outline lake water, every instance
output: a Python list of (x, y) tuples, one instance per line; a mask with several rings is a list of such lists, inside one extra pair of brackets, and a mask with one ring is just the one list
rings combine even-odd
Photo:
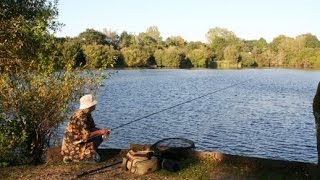
[(93, 114), (97, 126), (114, 128), (131, 121), (204, 95), (209, 95), (167, 110), (114, 130), (111, 134), (109, 140), (104, 142), (101, 146), (107, 148), (128, 148), (131, 143), (152, 144), (161, 139), (173, 137), (182, 137), (194, 141), (197, 150), (214, 151), (237, 155), (316, 163), (317, 159), (315, 129), (315, 124), (312, 112), (312, 103), (320, 77), (320, 71), (289, 70), (283, 69), (260, 69), (226, 70), (197, 69), (193, 70), (178, 69), (143, 69), (141, 70), (129, 70), (107, 71), (108, 72), (115, 72), (110, 79), (106, 80), (97, 95), (98, 105)]

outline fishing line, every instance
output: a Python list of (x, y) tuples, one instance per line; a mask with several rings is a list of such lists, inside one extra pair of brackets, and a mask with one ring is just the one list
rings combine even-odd
[(154, 115), (165, 111), (182, 105), (196, 100), (202, 98), (216, 93), (222, 91), (236, 86), (244, 83), (251, 80), (251, 79), (243, 81), (242, 81), (238, 83), (230, 85), (220, 89), (214, 91), (197, 97), (181, 103), (179, 103), (175, 105), (171, 106), (167, 108), (165, 108), (159, 111), (154, 112), (138, 118), (127, 123), (125, 123), (121, 125), (111, 129), (111, 131), (125, 126), (135, 122), (139, 121), (143, 119)]

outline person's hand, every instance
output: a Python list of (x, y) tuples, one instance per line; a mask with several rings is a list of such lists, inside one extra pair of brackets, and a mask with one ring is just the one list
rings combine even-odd
[(101, 136), (102, 135), (106, 135), (104, 134), (109, 135), (111, 130), (107, 128), (102, 128), (104, 129), (100, 129)]

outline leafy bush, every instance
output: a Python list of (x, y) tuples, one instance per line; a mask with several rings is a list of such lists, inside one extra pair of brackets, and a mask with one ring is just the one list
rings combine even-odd
[[(69, 104), (78, 99), (81, 94), (85, 92), (93, 92), (97, 86), (99, 75), (73, 69), (74, 62), (63, 60), (57, 48), (55, 39), (49, 32), (49, 30), (55, 31), (58, 23), (53, 20), (57, 16), (56, 1), (44, 0), (37, 0), (21, 1), (13, 0), (11, 1), (1, 1), (0, 18), (0, 88), (0, 164), (15, 163), (37, 163), (42, 162), (51, 136), (57, 126), (64, 121), (66, 115), (69, 109)], [(57, 63), (61, 70), (55, 70)]]
[(1, 152), (0, 159), (7, 161), (15, 161), (19, 159), (23, 162), (42, 162), (43, 158), (51, 136), (57, 126), (65, 120), (69, 109), (69, 104), (77, 99), (83, 92), (94, 91), (96, 86), (97, 76), (81, 72), (81, 77), (78, 72), (68, 70), (66, 71), (48, 73), (34, 72), (25, 72), (14, 75), (10, 74), (3, 74), (0, 78), (0, 87), (1, 91), (0, 100), (1, 117), (0, 128), (0, 148)]

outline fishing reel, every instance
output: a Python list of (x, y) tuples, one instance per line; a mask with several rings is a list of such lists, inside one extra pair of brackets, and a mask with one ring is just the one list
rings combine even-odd
[(106, 134), (102, 135), (102, 137), (103, 141), (107, 141), (109, 137), (109, 134)]

